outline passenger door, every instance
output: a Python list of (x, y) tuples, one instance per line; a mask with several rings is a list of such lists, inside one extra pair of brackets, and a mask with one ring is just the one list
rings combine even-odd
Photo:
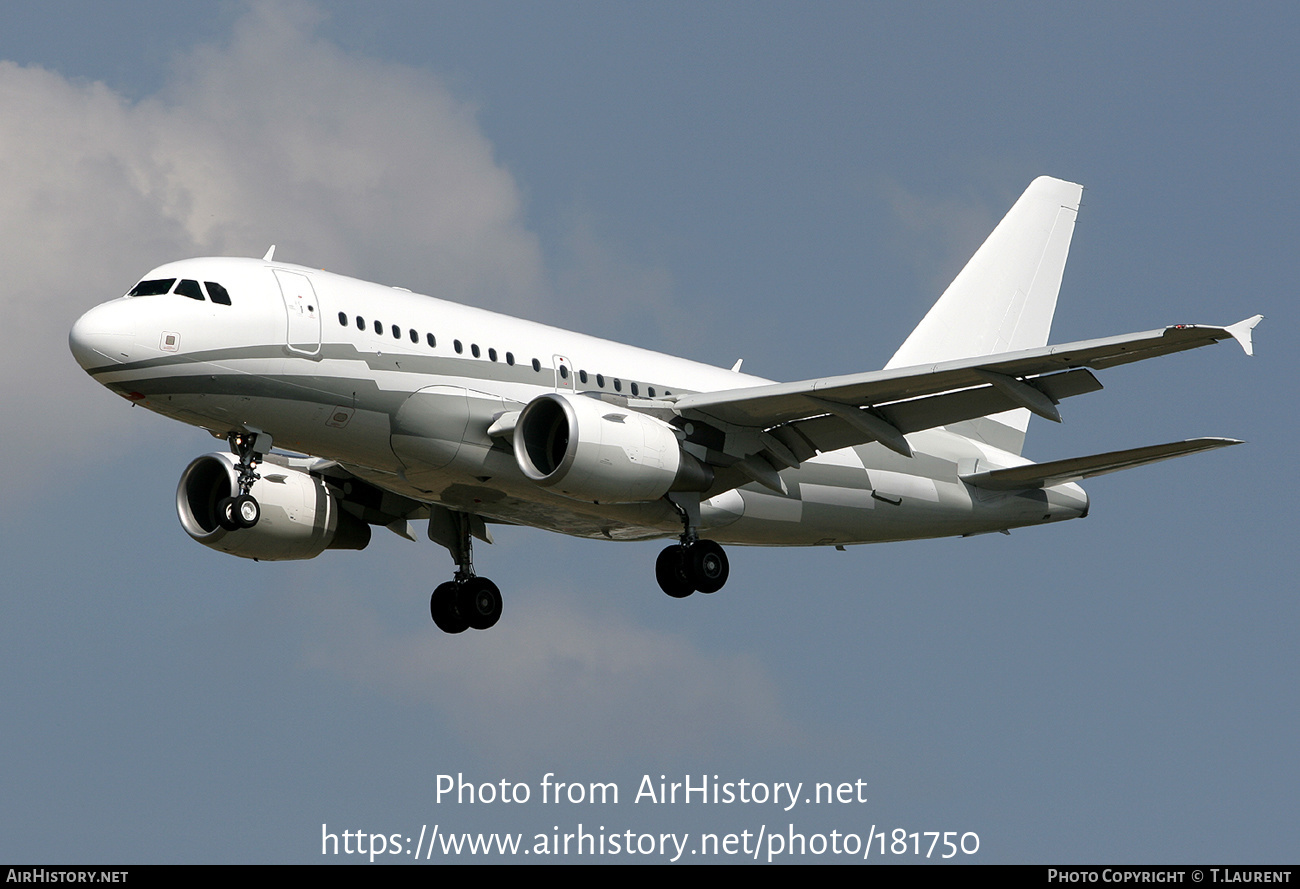
[(321, 310), (309, 278), (301, 274), (275, 268), (275, 274), (282, 294), (287, 318), (286, 347), (290, 352), (306, 357), (319, 357), (321, 345)]

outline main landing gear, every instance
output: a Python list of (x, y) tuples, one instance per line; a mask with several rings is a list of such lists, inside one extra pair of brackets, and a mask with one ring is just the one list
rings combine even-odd
[[(472, 537), (491, 543), (491, 537), (482, 517), (435, 505), (430, 508), (428, 537), (449, 551), (457, 566), (454, 578), (437, 586), (430, 597), (430, 614), (435, 625), (445, 633), (457, 634), (469, 629), (487, 629), (497, 624), (502, 612), (502, 598), (498, 587), (491, 580), (476, 575), (473, 568)], [(729, 576), (728, 559), (722, 547), (714, 541), (699, 538), (699, 495), (673, 495), (668, 496), (681, 515), (684, 527), (679, 543), (668, 546), (660, 554), (656, 563), (656, 577), (663, 591), (674, 598), (684, 598), (695, 592), (712, 593), (722, 588)]]
[(458, 570), (456, 579), (440, 584), (432, 594), (430, 602), (431, 617), (438, 628), (449, 634), (460, 633), (470, 628), (479, 630), (488, 629), (499, 620), (502, 609), (502, 597), (496, 585), (487, 578), (476, 576), (462, 577)]
[(217, 505), (216, 514), (218, 524), (227, 530), (245, 529), (254, 527), (260, 519), (260, 504), (250, 493), (251, 487), (261, 476), (255, 472), (255, 468), (262, 460), (263, 456), (271, 447), (271, 437), (263, 433), (231, 432), (228, 437), (232, 452), (238, 456), (238, 494), (220, 499)]
[(729, 573), (728, 560), (721, 546), (712, 540), (695, 540), (694, 542), (671, 545), (662, 550), (656, 562), (656, 578), (662, 590), (673, 598), (684, 598), (697, 591), (708, 594), (718, 591), (725, 584)]
[(499, 590), (493, 582), (474, 573), (472, 561), (472, 535), (491, 542), (482, 517), (434, 506), (430, 517), (428, 534), (431, 540), (447, 548), (458, 566), (453, 580), (439, 584), (431, 595), (430, 612), (435, 625), (445, 633), (456, 634), (468, 629), (485, 630), (496, 624), (502, 614), (502, 598)]
[(699, 512), (699, 496), (695, 495), (669, 495), (669, 499), (677, 508), (682, 517), (685, 528), (678, 544), (671, 545), (662, 550), (656, 561), (656, 578), (662, 590), (673, 598), (684, 598), (696, 591), (709, 594), (722, 588), (729, 576), (729, 564), (723, 548), (717, 542), (698, 538)]

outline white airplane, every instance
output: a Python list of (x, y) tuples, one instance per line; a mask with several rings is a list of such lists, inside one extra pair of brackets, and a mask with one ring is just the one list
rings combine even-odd
[(1090, 503), (1077, 480), (1239, 441), (1202, 438), (1037, 464), (1019, 456), (1031, 413), (1059, 422), (1060, 400), (1102, 388), (1091, 371), (1235, 338), (1249, 355), (1258, 315), (1227, 327), (1188, 325), (1048, 347), (1047, 340), (1082, 192), (1079, 185), (1042, 177), (1033, 182), (883, 370), (784, 384), (641, 349), (273, 259), (201, 258), (160, 265), (122, 297), (88, 310), (70, 330), (70, 350), (91, 377), (128, 400), (226, 439), (230, 451), (199, 456), (183, 471), (175, 499), (182, 526), (195, 541), (232, 555), (264, 560), (311, 559), (326, 549), (363, 549), (377, 524), (414, 540), (411, 521), (428, 519), (428, 537), (451, 552), (456, 574), (431, 592), (431, 617), (447, 633), (489, 628), (502, 614), (499, 588), (473, 570), (472, 538), (491, 543), (490, 523), (527, 525), (581, 537), (632, 540), (677, 537), (656, 560), (656, 580), (670, 597), (716, 592), (728, 578), (728, 561), (721, 545), (829, 546), (983, 533), (1083, 517)]

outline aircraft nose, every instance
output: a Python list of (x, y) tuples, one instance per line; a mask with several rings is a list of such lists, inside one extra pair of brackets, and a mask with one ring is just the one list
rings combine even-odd
[(115, 305), (110, 303), (94, 307), (79, 318), (72, 327), (69, 334), (69, 347), (78, 364), (87, 371), (97, 367), (121, 363), (130, 359), (134, 332), (124, 326), (125, 314)]

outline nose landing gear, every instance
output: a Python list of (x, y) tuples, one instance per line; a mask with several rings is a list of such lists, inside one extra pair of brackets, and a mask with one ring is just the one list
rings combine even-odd
[(260, 504), (250, 493), (251, 487), (261, 477), (254, 469), (262, 460), (263, 456), (272, 446), (271, 437), (264, 433), (231, 432), (228, 437), (231, 449), (238, 457), (238, 494), (223, 498), (217, 504), (216, 516), (218, 524), (227, 530), (245, 529), (254, 527), (260, 519)]
[(246, 494), (233, 497), (225, 497), (218, 502), (217, 511), (217, 519), (219, 524), (228, 530), (235, 530), (254, 527), (260, 518), (260, 506), (255, 498)]

